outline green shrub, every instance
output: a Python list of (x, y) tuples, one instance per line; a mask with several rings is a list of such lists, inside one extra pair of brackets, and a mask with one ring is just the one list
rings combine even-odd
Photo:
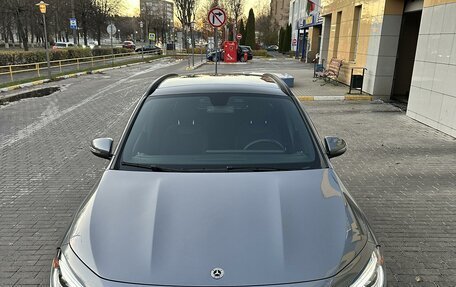
[(56, 50), (52, 50), (50, 54), (50, 61), (63, 60), (70, 58), (68, 57), (69, 53), (67, 49), (54, 49)]
[[(206, 52), (206, 48), (199, 47), (195, 47), (194, 49), (194, 53), (197, 54), (201, 54), (201, 53), (205, 54)], [(192, 49), (191, 48), (187, 48), (187, 53), (191, 54), (192, 53)]]
[[(110, 55), (112, 52), (111, 48), (94, 48), (92, 51), (93, 56), (99, 56), (106, 55)], [(113, 49), (114, 54), (129, 53), (133, 52), (133, 50), (131, 49), (121, 48), (117, 48), (117, 47)]]
[(64, 49), (66, 50), (68, 54), (67, 59), (82, 58), (86, 57), (90, 57), (92, 56), (92, 52), (91, 49), (85, 48), (87, 49), (77, 48), (72, 48), (68, 49)]
[[(4, 51), (0, 52), (0, 66), (15, 65), (28, 64), (33, 63), (46, 62), (46, 54), (44, 50), (38, 51)], [(92, 50), (85, 48), (71, 48), (67, 49), (60, 49), (50, 50), (50, 61), (56, 61), (70, 59), (89, 57), (93, 56), (110, 55), (112, 51), (111, 48), (96, 48)], [(114, 54), (127, 53), (133, 52), (131, 49), (119, 48), (114, 48)]]

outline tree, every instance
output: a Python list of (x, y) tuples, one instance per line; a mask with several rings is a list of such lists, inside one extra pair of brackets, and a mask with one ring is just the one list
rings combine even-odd
[[(186, 28), (185, 30), (186, 27), (190, 26), (190, 33), (192, 33), (193, 32), (190, 23), (194, 20), (195, 16), (195, 0), (175, 0), (176, 11), (177, 13), (177, 17), (179, 21), (184, 29), (184, 39), (187, 39)], [(184, 42), (185, 48), (187, 48), (187, 41)], [(194, 45), (194, 43), (191, 44)]]
[(282, 53), (284, 50), (284, 35), (285, 35), (283, 27), (281, 27), (279, 33), (279, 49), (278, 51)]
[(243, 19), (241, 19), (239, 27), (239, 32), (242, 36), (242, 39), (241, 37), (240, 43), (241, 45), (245, 45), (245, 41), (246, 37), (245, 37), (246, 32), (245, 30), (244, 23)]
[(284, 44), (284, 53), (288, 53), (291, 49), (291, 25), (287, 25), (285, 29)]
[(276, 39), (276, 32), (274, 28), (271, 24), (271, 19), (272, 17), (268, 14), (260, 14), (256, 19), (256, 24), (258, 35), (258, 41), (260, 44), (276, 44), (276, 41), (274, 42), (274, 37)]
[(248, 19), (247, 20), (246, 29), (245, 44), (252, 47), (254, 50), (255, 48), (255, 17), (252, 7), (249, 11)]

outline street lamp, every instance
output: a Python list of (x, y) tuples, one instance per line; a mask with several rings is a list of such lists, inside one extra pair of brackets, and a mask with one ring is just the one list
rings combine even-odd
[(34, 5), (38, 6), (41, 13), (43, 17), (44, 34), (45, 42), (45, 48), (46, 54), (47, 66), (48, 78), (51, 79), (51, 72), (50, 61), (48, 45), (48, 41), (46, 25), (46, 18), (45, 16), (48, 4), (43, 1), (41, 1), (38, 3)]

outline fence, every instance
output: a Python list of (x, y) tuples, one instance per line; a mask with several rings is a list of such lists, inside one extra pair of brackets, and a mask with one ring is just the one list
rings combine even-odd
[[(123, 59), (132, 58), (148, 57), (155, 54), (149, 53), (139, 53), (132, 52), (128, 53), (123, 53), (107, 55), (95, 56), (81, 58), (77, 58), (61, 60), (55, 60), (50, 62), (51, 66), (51, 70), (58, 70), (60, 74), (63, 73), (66, 67), (76, 67), (72, 70), (80, 70), (82, 67), (87, 68), (93, 68), (101, 63), (106, 64), (113, 63), (116, 59), (123, 58)], [(17, 75), (27, 73), (31, 74), (26, 78), (41, 77), (42, 73), (47, 71), (47, 62), (37, 62), (39, 63), (22, 64), (16, 65), (0, 66), (0, 79), (3, 77), (8, 76), (10, 82), (17, 80)]]

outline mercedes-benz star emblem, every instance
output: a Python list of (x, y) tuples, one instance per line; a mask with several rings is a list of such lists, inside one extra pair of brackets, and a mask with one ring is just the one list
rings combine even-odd
[(212, 278), (217, 280), (222, 278), (224, 275), (224, 270), (221, 268), (215, 268), (211, 270), (211, 274)]

